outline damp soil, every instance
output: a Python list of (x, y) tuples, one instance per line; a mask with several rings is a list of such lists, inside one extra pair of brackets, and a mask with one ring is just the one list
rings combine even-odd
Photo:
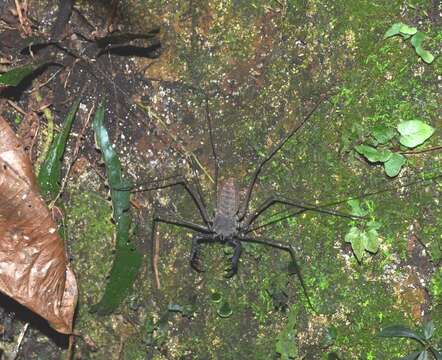
[[(79, 334), (70, 350), (68, 339), (50, 330), (44, 322), (6, 298), (0, 298), (0, 344), (4, 359), (236, 359), (328, 359), (332, 354), (340, 359), (395, 359), (412, 351), (415, 344), (400, 340), (381, 339), (376, 336), (384, 326), (401, 323), (414, 328), (431, 319), (436, 323), (435, 341), (442, 341), (442, 305), (440, 180), (420, 181), (425, 176), (440, 175), (441, 152), (434, 151), (411, 154), (399, 177), (389, 179), (379, 164), (368, 164), (353, 148), (370, 140), (370, 131), (378, 122), (393, 128), (401, 121), (419, 118), (436, 128), (436, 133), (422, 148), (439, 146), (442, 114), (440, 42), (442, 38), (441, 8), (438, 2), (364, 1), (353, 4), (346, 1), (141, 1), (75, 1), (68, 24), (59, 27), (58, 0), (29, 1), (23, 25), (15, 14), (15, 1), (3, 1), (0, 6), (0, 53), (2, 70), (34, 61), (47, 64), (17, 88), (0, 88), (0, 109), (26, 144), (31, 158), (36, 164), (46, 135), (46, 122), (40, 110), (48, 105), (59, 126), (72, 103), (81, 96), (80, 108), (64, 160), (65, 169), (72, 164), (63, 195), (64, 219), (68, 232), (66, 247), (78, 279), (80, 295), (74, 330)], [(309, 307), (297, 277), (287, 273), (288, 256), (281, 251), (245, 244), (238, 274), (229, 280), (223, 277), (229, 251), (218, 244), (202, 247), (201, 258), (206, 271), (198, 274), (188, 265), (192, 233), (180, 227), (162, 224), (158, 228), (161, 289), (156, 288), (152, 265), (151, 220), (154, 209), (166, 209), (177, 217), (197, 223), (203, 222), (193, 201), (181, 187), (132, 194), (132, 215), (137, 228), (133, 241), (146, 257), (132, 292), (114, 314), (101, 317), (88, 311), (101, 299), (113, 259), (114, 227), (105, 173), (90, 124), (99, 102), (106, 105), (105, 123), (126, 176), (135, 186), (146, 186), (157, 180), (180, 174), (199, 186), (210, 215), (215, 209), (216, 162), (219, 167), (218, 179), (236, 178), (242, 200), (257, 165), (327, 93), (333, 94), (265, 166), (253, 190), (250, 208), (255, 209), (272, 193), (297, 201), (317, 204), (340, 203), (330, 209), (349, 213), (345, 199), (361, 196), (381, 226), (379, 233), (380, 248), (376, 254), (367, 253), (359, 263), (344, 237), (354, 223), (346, 219), (309, 212), (254, 231), (253, 236), (291, 244), (296, 250), (303, 278), (317, 312)], [(424, 64), (407, 43), (398, 38), (383, 40), (384, 32), (397, 21), (418, 26), (427, 36), (426, 45), (437, 57), (432, 65)], [(111, 34), (148, 34), (159, 29), (157, 36), (100, 48), (96, 40)], [(259, 225), (277, 218), (283, 208), (275, 207), (261, 217)], [(56, 37), (59, 45), (29, 46), (30, 35), (43, 44)], [(222, 304), (228, 304), (232, 314), (223, 312)], [(78, 140), (81, 151), (74, 152)]]

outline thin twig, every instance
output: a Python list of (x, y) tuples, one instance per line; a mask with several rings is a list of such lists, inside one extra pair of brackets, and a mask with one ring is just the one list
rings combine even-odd
[(22, 343), (24, 339), (29, 326), (29, 323), (25, 323), (25, 324), (21, 331), (17, 340), (17, 344), (13, 354), (12, 356), (12, 360), (14, 360), (18, 357)]
[(22, 28), (24, 31), (24, 19), (23, 14), (21, 10), (21, 5), (18, 0), (15, 0), (15, 4), (18, 18), (19, 18), (19, 21)]
[(27, 93), (31, 93), (35, 92), (39, 90), (43, 87), (45, 86), (55, 78), (61, 71), (65, 69), (65, 67), (60, 68), (62, 69), (57, 70), (54, 74), (50, 76), (48, 80), (41, 84), (40, 83), (37, 87), (30, 89), (32, 90), (27, 91)]
[(155, 219), (155, 213), (154, 211), (152, 226), (152, 236), (154, 241), (152, 243), (153, 249), (152, 264), (152, 268), (154, 273), (156, 284), (157, 289), (161, 288), (160, 278), (159, 276), (158, 265), (160, 254), (160, 249), (159, 238), (157, 232), (157, 223)]
[(159, 239), (157, 235), (155, 238), (155, 250), (153, 258), (153, 268), (156, 282), (157, 288), (157, 289), (161, 289), (161, 285), (159, 276), (158, 265), (160, 254), (160, 252)]
[(429, 148), (421, 150), (415, 151), (407, 151), (399, 152), (400, 154), (409, 155), (413, 155), (418, 154), (435, 151), (442, 150), (442, 146), (437, 146), (435, 147)]
[(75, 346), (75, 335), (71, 334), (70, 336), (69, 334), (69, 341), (68, 348), (66, 356), (66, 360), (72, 360), (74, 354)]
[(27, 112), (20, 107), (20, 106), (11, 100), (7, 100), (8, 104), (16, 110), (16, 111), (21, 113), (21, 114), (26, 116), (27, 114)]

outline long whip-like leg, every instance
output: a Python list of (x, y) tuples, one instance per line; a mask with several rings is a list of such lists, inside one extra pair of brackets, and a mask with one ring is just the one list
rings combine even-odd
[(212, 150), (212, 154), (214, 159), (214, 190), (215, 208), (216, 210), (218, 204), (217, 203), (218, 182), (219, 168), (218, 159), (216, 151), (215, 144), (213, 140), (213, 133), (211, 117), (210, 115), (209, 100), (207, 96), (205, 96), (205, 100), (206, 116), (208, 126), (209, 134), (209, 138)]
[(296, 133), (312, 116), (323, 102), (329, 98), (329, 95), (320, 100), (313, 108), (280, 142), (270, 153), (267, 157), (263, 159), (257, 167), (252, 177), (251, 183), (249, 185), (247, 189), (246, 196), (242, 207), (238, 213), (239, 218), (240, 222), (245, 216), (247, 212), (253, 189), (259, 175), (264, 165), (272, 159), (275, 155)]
[(307, 211), (308, 210), (297, 210), (285, 215), (281, 216), (280, 217), (269, 221), (262, 224), (255, 225), (254, 227), (249, 227), (249, 229), (244, 233), (248, 234), (266, 227), (274, 225), (283, 221), (290, 218), (295, 217)]
[(300, 282), (303, 289), (304, 294), (307, 300), (309, 306), (316, 314), (317, 312), (311, 302), (308, 294), (307, 289), (302, 276), (301, 271), (298, 265), (294, 248), (290, 245), (288, 245), (272, 241), (258, 239), (251, 237), (243, 237), (239, 238), (241, 242), (246, 242), (260, 244), (279, 249), (287, 252), (290, 254), (294, 272), (295, 272)]
[(188, 162), (190, 167), (191, 167), (192, 173), (193, 178), (195, 183), (196, 191), (201, 202), (201, 206), (206, 209), (207, 209), (206, 203), (205, 202), (201, 184), (200, 179), (195, 166), (194, 161), (192, 158), (188, 158)]
[(152, 218), (152, 231), (151, 235), (152, 249), (152, 264), (154, 275), (155, 275), (156, 285), (159, 290), (161, 286), (160, 282), (158, 270), (159, 252), (159, 241), (157, 241), (157, 223), (163, 223), (185, 228), (204, 234), (206, 234), (206, 238), (207, 237), (212, 234), (211, 230), (200, 225), (195, 224), (185, 220), (180, 219), (178, 220), (163, 213), (160, 215), (157, 214), (161, 211), (157, 209), (158, 210), (154, 210)]
[(178, 178), (168, 181), (162, 183), (162, 182), (157, 183), (151, 186), (142, 187), (138, 187), (130, 191), (135, 192), (151, 191), (156, 190), (163, 189), (175, 186), (183, 186), (190, 196), (194, 202), (199, 211), (204, 222), (206, 226), (211, 227), (211, 222), (207, 210), (198, 194), (183, 177), (178, 177)]
[(361, 219), (361, 217), (347, 214), (340, 212), (329, 210), (322, 208), (309, 204), (297, 203), (286, 198), (275, 195), (270, 197), (252, 214), (246, 219), (244, 223), (244, 227), (248, 229), (249, 227), (261, 214), (274, 205), (281, 204), (286, 206), (293, 207), (297, 208), (303, 211), (313, 211), (318, 212), (324, 214), (336, 216), (355, 220), (356, 219)]
[[(362, 199), (369, 197), (378, 195), (414, 185), (418, 185), (425, 186), (429, 184), (429, 182), (442, 178), (442, 174), (438, 174), (438, 175), (423, 179), (412, 181), (401, 185), (397, 187), (392, 187), (394, 186), (384, 188), (371, 192), (364, 193), (344, 199), (341, 199), (318, 205), (315, 206), (315, 208), (320, 209), (326, 209), (326, 208), (347, 203), (349, 200)], [(300, 214), (305, 212), (308, 210), (297, 210), (289, 213), (280, 217), (258, 225), (248, 229), (246, 233), (248, 233), (270, 226), (274, 225), (280, 222), (290, 218), (295, 217)]]

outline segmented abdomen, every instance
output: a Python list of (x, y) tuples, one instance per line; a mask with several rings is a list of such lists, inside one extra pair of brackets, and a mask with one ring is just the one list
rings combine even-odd
[(229, 178), (219, 183), (217, 201), (217, 206), (216, 215), (231, 217), (235, 216), (237, 212), (239, 204), (239, 198), (238, 191), (234, 178)]

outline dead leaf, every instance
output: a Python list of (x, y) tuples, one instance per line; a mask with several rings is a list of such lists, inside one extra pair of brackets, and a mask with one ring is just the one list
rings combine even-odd
[(63, 242), (57, 232), (57, 228), (45, 203), (39, 194), (31, 163), (26, 155), (20, 142), (5, 120), (0, 115), (0, 291), (4, 293), (46, 319), (53, 328), (61, 333), (72, 334), (73, 319), (77, 298), (77, 286), (75, 276), (68, 263)]

